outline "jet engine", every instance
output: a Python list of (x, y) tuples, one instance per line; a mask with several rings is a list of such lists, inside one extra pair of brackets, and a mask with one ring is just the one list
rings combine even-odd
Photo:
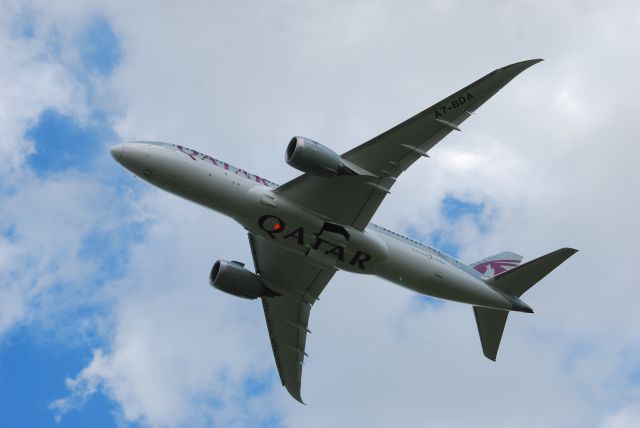
[(285, 160), (287, 164), (301, 171), (317, 175), (325, 176), (342, 175), (357, 175), (357, 172), (348, 166), (346, 161), (330, 149), (323, 145), (307, 138), (297, 136), (292, 138), (287, 147), (285, 155)]
[(236, 261), (230, 261), (219, 260), (214, 263), (209, 278), (210, 285), (222, 291), (242, 298), (253, 299), (266, 296), (271, 297), (278, 295), (264, 285), (260, 277), (254, 273), (244, 268), (244, 264)]

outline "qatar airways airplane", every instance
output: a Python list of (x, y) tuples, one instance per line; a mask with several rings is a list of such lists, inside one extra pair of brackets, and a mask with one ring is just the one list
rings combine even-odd
[(212, 286), (233, 295), (250, 299), (261, 298), (275, 361), (282, 383), (293, 397), (301, 402), (301, 378), (310, 309), (337, 270), (377, 276), (422, 294), (472, 305), (484, 355), (495, 360), (509, 311), (534, 312), (519, 297), (578, 250), (563, 248), (523, 264), (521, 256), (511, 252), (503, 252), (468, 265), (442, 252), (369, 222), (399, 176), (448, 134), (456, 129), (480, 106), (520, 73), (541, 60), (535, 59), (512, 64), (494, 71), (384, 133), (341, 155), (314, 141), (298, 136), (291, 139), (285, 151), (285, 161), (304, 174), (280, 186), (266, 179), (185, 146), (156, 142), (136, 142), (116, 145), (111, 151), (114, 158), (129, 171), (156, 186), (233, 218), (247, 230), (255, 272), (246, 269), (242, 262), (218, 260), (213, 266), (209, 280)]

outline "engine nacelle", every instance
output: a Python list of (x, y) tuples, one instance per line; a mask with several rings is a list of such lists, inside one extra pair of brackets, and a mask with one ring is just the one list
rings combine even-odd
[(287, 147), (285, 155), (285, 160), (287, 164), (301, 171), (317, 175), (325, 176), (342, 175), (356, 175), (355, 171), (347, 166), (345, 161), (336, 153), (321, 144), (306, 138), (297, 136), (292, 138)]
[(266, 287), (260, 277), (254, 273), (244, 268), (244, 264), (234, 261), (230, 262), (222, 260), (218, 260), (214, 264), (211, 271), (209, 279), (210, 285), (222, 291), (242, 298), (253, 299), (266, 296), (269, 297), (278, 296), (273, 291)]

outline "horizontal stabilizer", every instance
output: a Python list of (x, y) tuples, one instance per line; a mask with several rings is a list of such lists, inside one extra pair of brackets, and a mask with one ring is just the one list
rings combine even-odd
[(509, 311), (499, 310), (474, 306), (473, 308), (484, 355), (491, 360), (495, 361)]
[(487, 283), (509, 294), (519, 297), (567, 259), (578, 251), (571, 248), (564, 248), (555, 251), (497, 275), (487, 280)]

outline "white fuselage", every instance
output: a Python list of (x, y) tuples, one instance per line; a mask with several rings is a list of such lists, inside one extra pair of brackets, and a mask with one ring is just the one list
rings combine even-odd
[(327, 233), (323, 228), (328, 220), (279, 196), (275, 191), (277, 184), (189, 148), (163, 143), (140, 142), (121, 144), (111, 149), (115, 159), (137, 176), (161, 188), (231, 217), (252, 233), (290, 250), (304, 254), (315, 264), (362, 274), (375, 275), (423, 294), (485, 307), (509, 310), (514, 309), (513, 299), (487, 284), (475, 270), (432, 248), (370, 223), (364, 231), (340, 224), (348, 234), (348, 239), (339, 233)]

